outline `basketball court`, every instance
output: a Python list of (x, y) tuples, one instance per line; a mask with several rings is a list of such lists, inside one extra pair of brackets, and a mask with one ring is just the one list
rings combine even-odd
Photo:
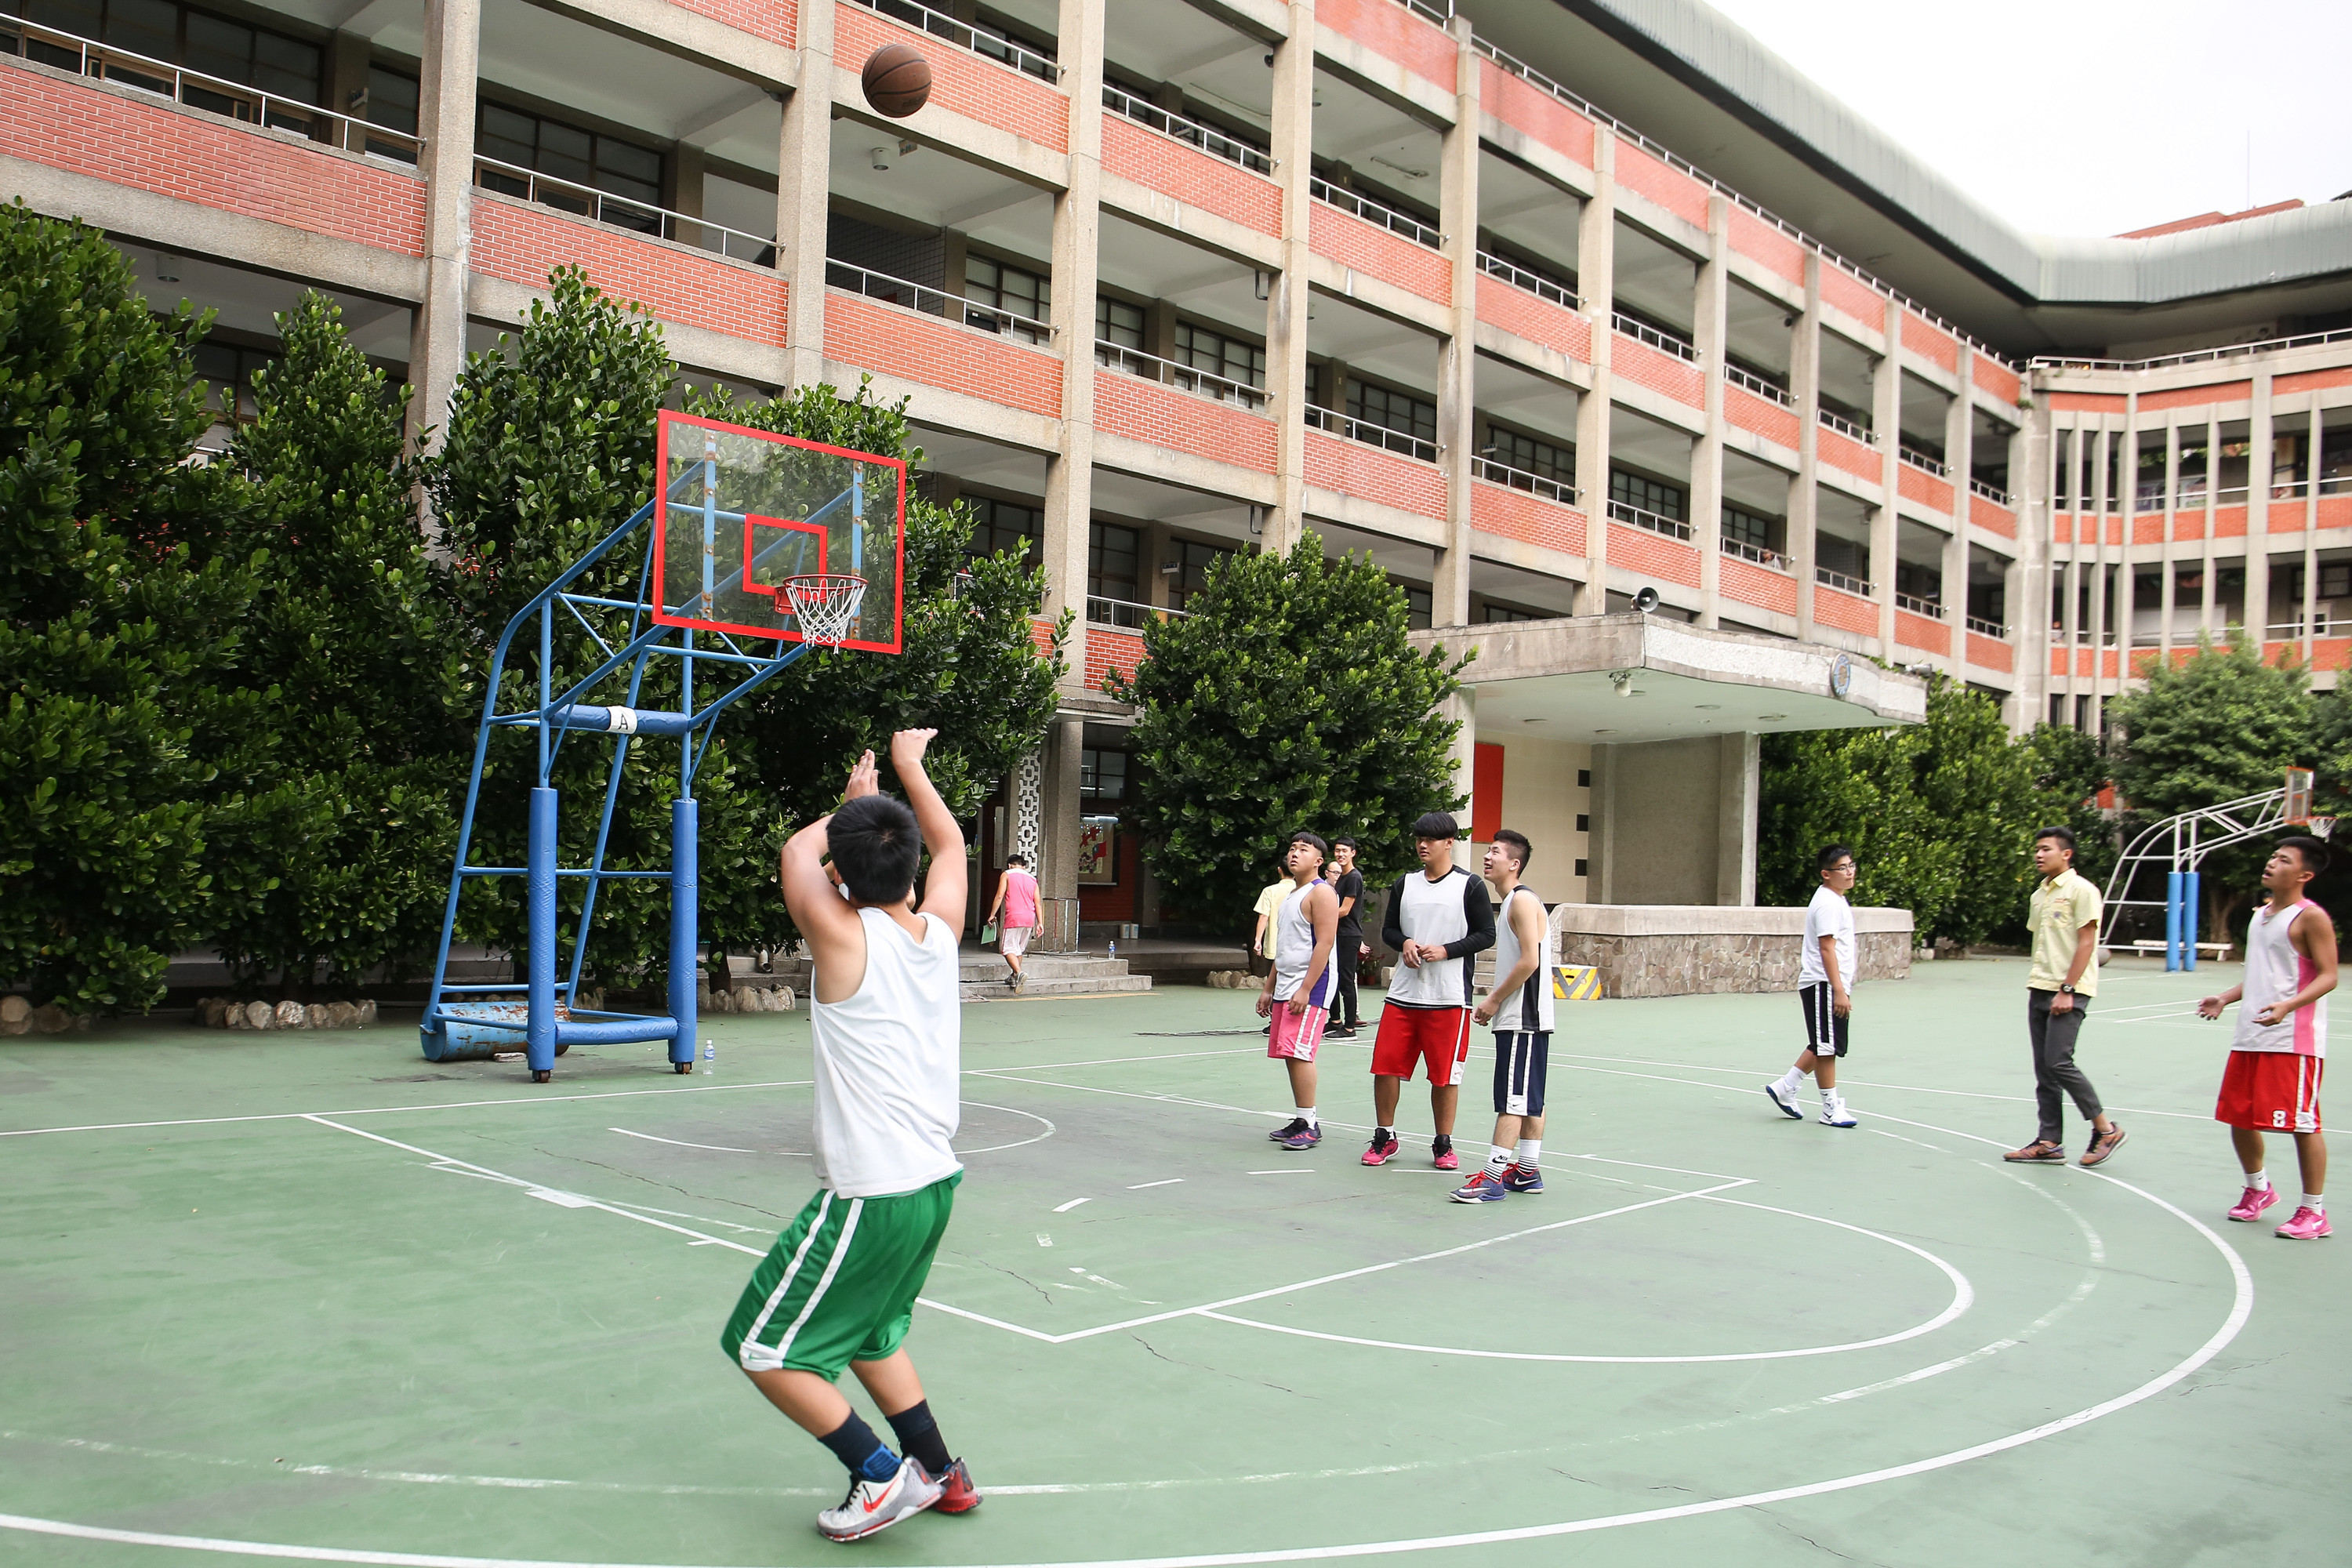
[[(971, 1516), (917, 1518), (857, 1546), (824, 1542), (810, 1521), (842, 1494), (841, 1468), (748, 1388), (716, 1341), (752, 1259), (811, 1190), (806, 1014), (704, 1019), (718, 1071), (674, 1076), (661, 1042), (574, 1047), (547, 1086), (513, 1063), (422, 1061), (406, 1015), (359, 1035), (217, 1035), (160, 1020), (0, 1045), (0, 1562), (120, 1565), (214, 1561), (640, 1564), (1248, 1563), (1354, 1558), (1475, 1563), (1978, 1563), (2016, 1555), (2133, 1564), (2334, 1559), (2352, 1516), (2339, 1491), (2345, 1252), (2221, 1219), (2238, 1186), (2225, 1133), (2207, 1118), (2228, 1036), (2188, 1011), (2235, 969), (2177, 974), (2129, 959), (2106, 970), (2084, 1058), (2133, 1141), (2104, 1171), (2004, 1167), (1997, 1156), (2032, 1131), (2018, 960), (1921, 965), (1910, 982), (1864, 987), (1846, 1086), (1858, 1130), (1784, 1121), (1759, 1091), (1797, 1037), (1790, 997), (1705, 997), (1564, 1006), (1542, 1195), (1465, 1207), (1427, 1162), (1426, 1096), (1407, 1089), (1402, 1159), (1361, 1168), (1370, 1038), (1326, 1046), (1323, 1147), (1286, 1155), (1265, 1139), (1288, 1104), (1242, 994), (1200, 990), (967, 1007), (963, 1189), (910, 1341), (948, 1436), (988, 1495)], [(1486, 1126), (1483, 1031), (1458, 1130), (1474, 1166)]]

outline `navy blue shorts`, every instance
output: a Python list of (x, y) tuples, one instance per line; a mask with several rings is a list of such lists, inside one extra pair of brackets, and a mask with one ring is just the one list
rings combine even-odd
[(1549, 1032), (1499, 1032), (1495, 1035), (1496, 1056), (1494, 1082), (1495, 1112), (1498, 1115), (1541, 1116), (1544, 1112)]
[(1826, 981), (1801, 986), (1799, 994), (1806, 1023), (1808, 1050), (1818, 1057), (1843, 1058), (1847, 1054), (1849, 1016), (1835, 1013), (1832, 988)]

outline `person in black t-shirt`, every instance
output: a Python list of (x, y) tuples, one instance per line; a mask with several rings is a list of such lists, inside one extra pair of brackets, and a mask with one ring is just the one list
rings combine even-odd
[(1357, 841), (1345, 835), (1333, 840), (1333, 872), (1328, 879), (1340, 905), (1335, 948), (1339, 962), (1339, 999), (1333, 1010), (1339, 1016), (1328, 1032), (1338, 1037), (1353, 1037), (1359, 1026), (1358, 984), (1362, 934), (1361, 921), (1364, 885), (1362, 875), (1355, 869)]

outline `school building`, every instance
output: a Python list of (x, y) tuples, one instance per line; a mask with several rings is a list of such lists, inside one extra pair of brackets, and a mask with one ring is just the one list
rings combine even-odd
[[(1078, 612), (1060, 717), (986, 824), (990, 858), (1032, 844), (1062, 920), (1152, 922), (1157, 908), (1121, 816), (1129, 719), (1098, 681), (1139, 656), (1144, 619), (1181, 613), (1219, 556), (1320, 534), (1328, 551), (1370, 551), (1437, 643), (1477, 650), (1462, 750), (1482, 826), (1508, 816), (1546, 844), (1548, 895), (1589, 902), (1752, 902), (1756, 737), (1774, 730), (1916, 720), (1928, 668), (1999, 696), (2012, 721), (2094, 725), (2138, 666), (2237, 623), (2333, 679), (2352, 654), (2352, 202), (2203, 216), (2125, 237), (2049, 239), (2021, 234), (1693, 0), (0, 0), (0, 178), (36, 210), (103, 226), (152, 291), (219, 310), (205, 364), (226, 421), (299, 288), (333, 293), (364, 349), (413, 384), (419, 426), (438, 425), (465, 352), (488, 346), (564, 262), (656, 311), (690, 375), (763, 390), (822, 380), (911, 396), (933, 494), (977, 510), (982, 546), (1029, 549), (1052, 579), (1043, 616)], [(888, 41), (913, 43), (935, 72), (929, 106), (892, 121), (865, 103), (859, 67)], [(2091, 156), (1989, 122), (2029, 157)]]

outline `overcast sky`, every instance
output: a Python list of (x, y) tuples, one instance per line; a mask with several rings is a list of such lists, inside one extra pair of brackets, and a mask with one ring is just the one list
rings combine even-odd
[[(2352, 188), (2352, 0), (1709, 0), (1713, 6), (1993, 210), (2029, 232), (2107, 236), (2211, 210), (2234, 211), (2294, 197), (2320, 203)], [(1930, 76), (1892, 63), (1905, 58), (1934, 62)]]

